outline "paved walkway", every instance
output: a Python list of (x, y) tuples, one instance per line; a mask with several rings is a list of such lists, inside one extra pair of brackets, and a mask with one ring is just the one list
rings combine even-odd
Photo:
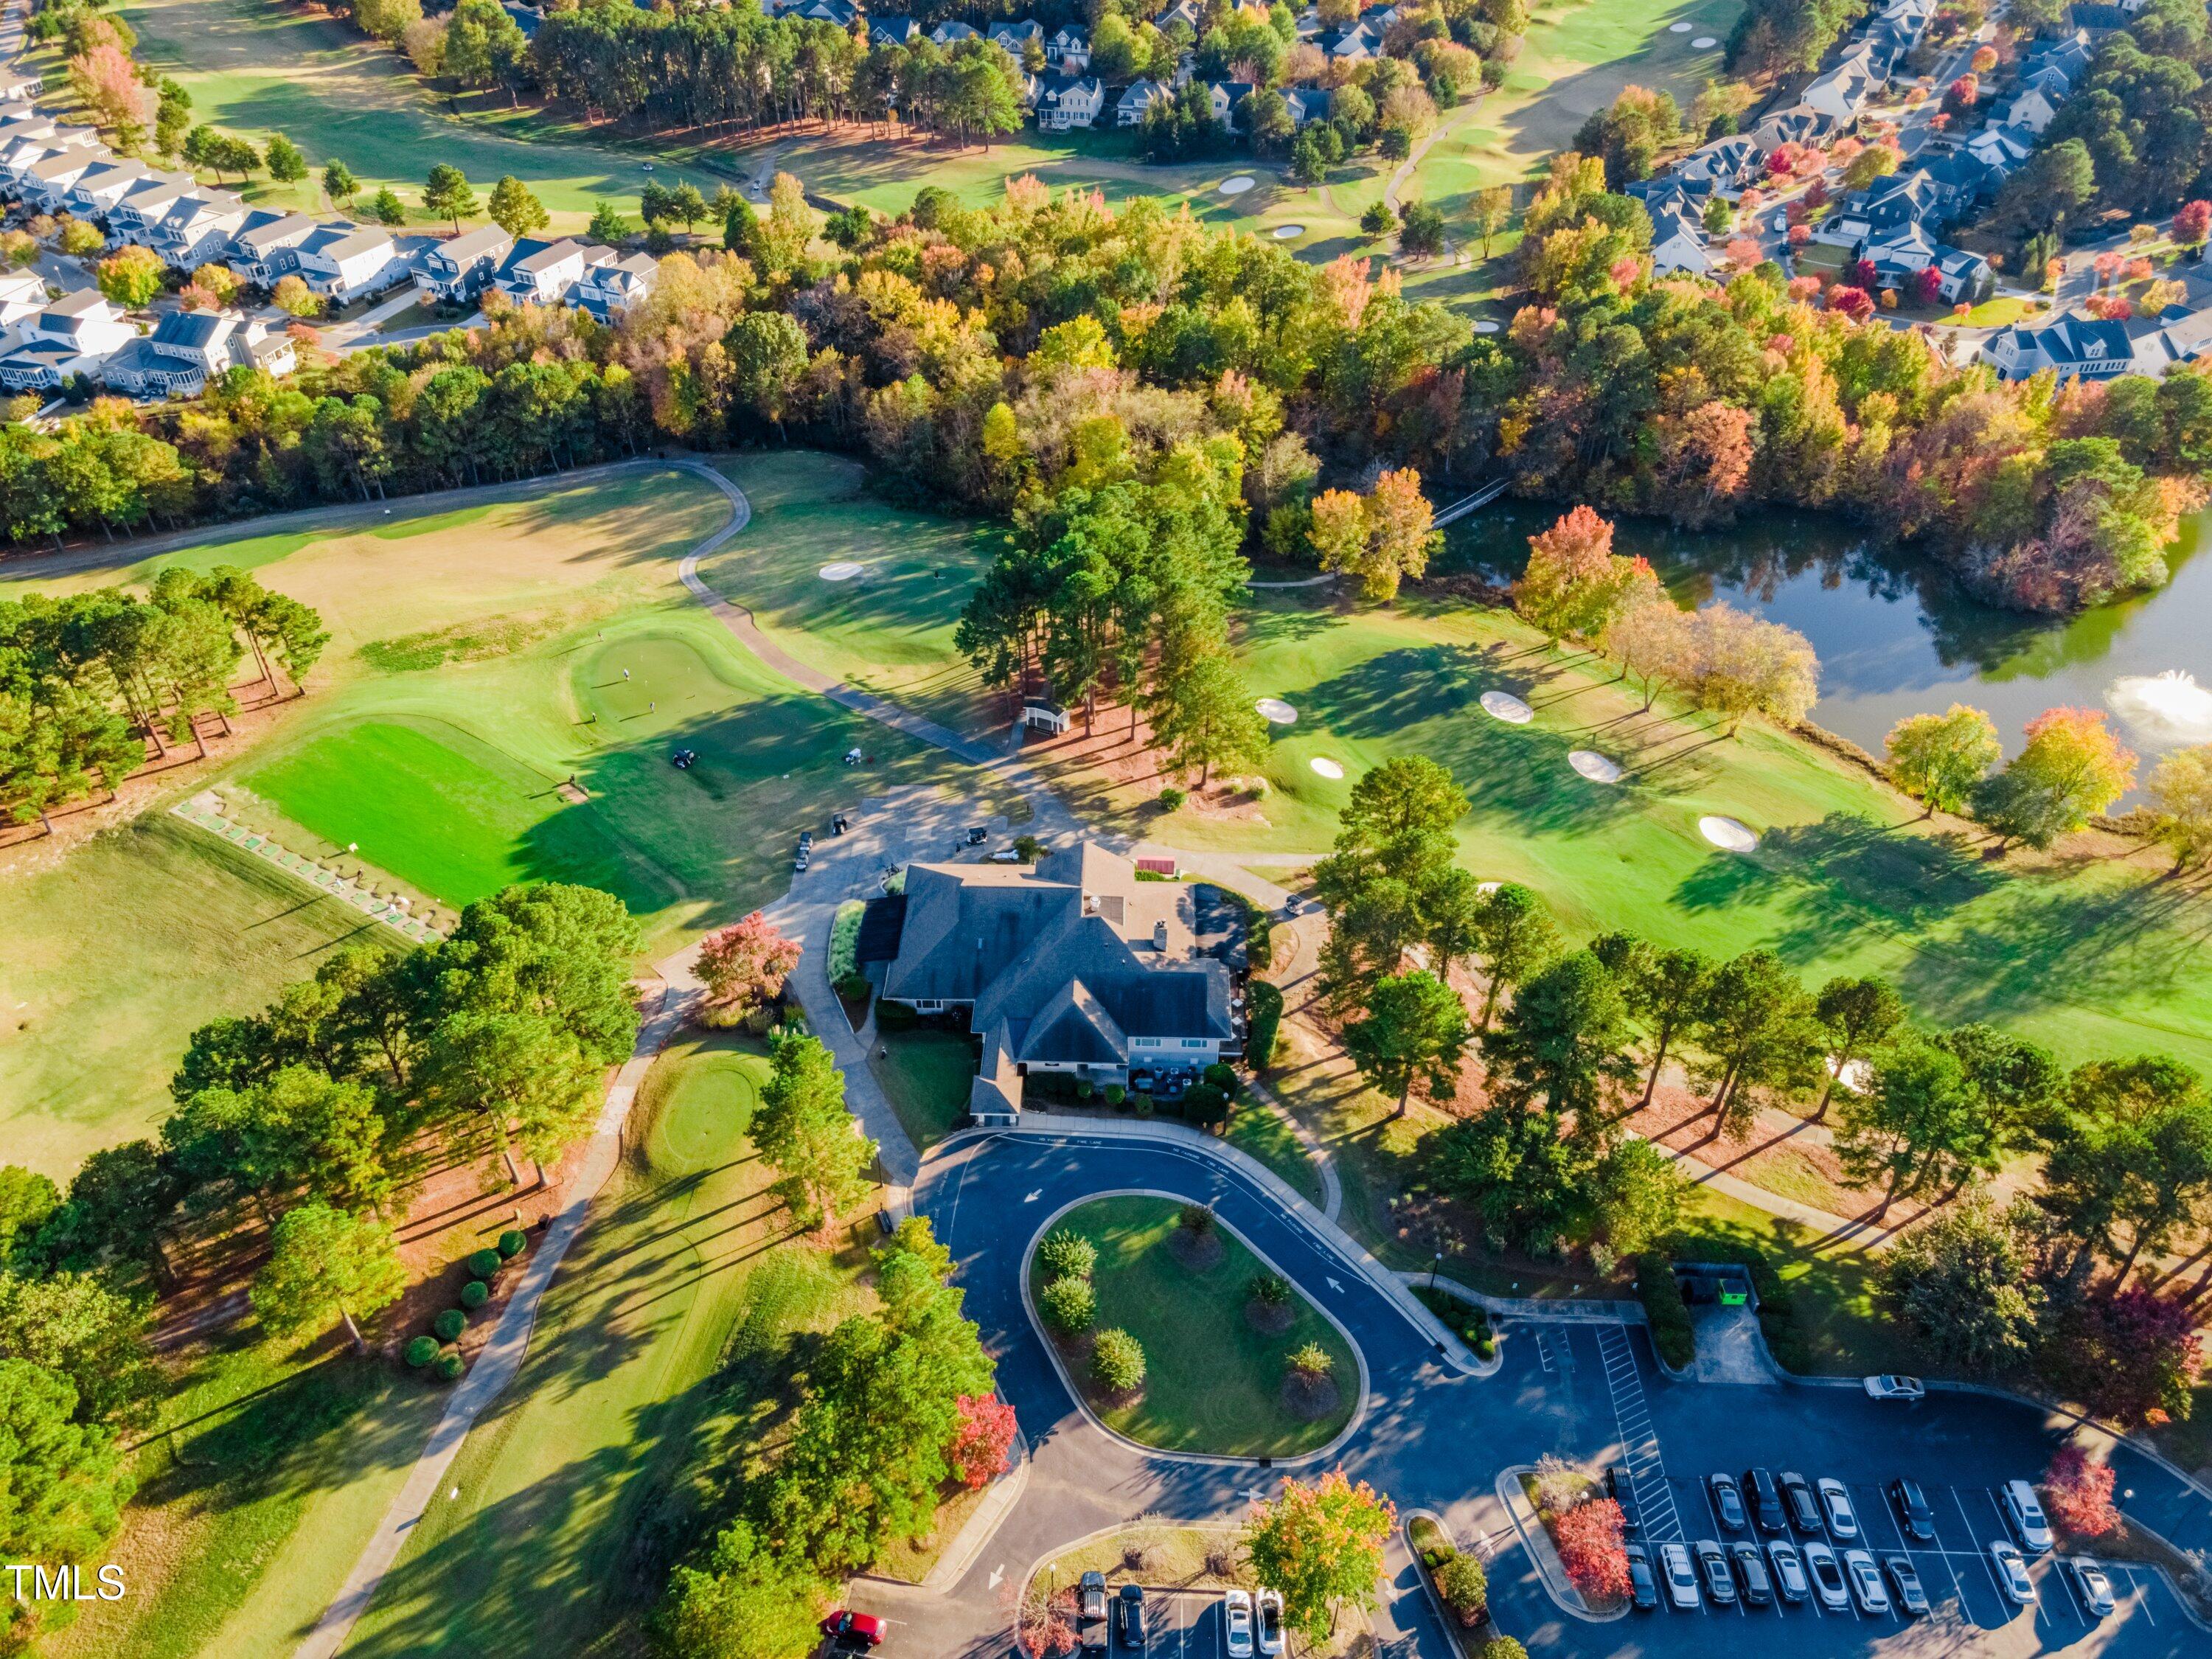
[(583, 1158), (570, 1181), (561, 1208), (529, 1259), (522, 1280), (470, 1372), (459, 1382), (428, 1444), (335, 1598), (297, 1650), (298, 1659), (330, 1659), (342, 1648), (442, 1483), (471, 1427), (511, 1382), (524, 1361), (542, 1299), (563, 1257), (582, 1227), (591, 1204), (619, 1163), (624, 1121), (645, 1073), (684, 1018), (689, 999), (664, 985), (657, 1010), (641, 1028), (632, 1053), (610, 1086)]

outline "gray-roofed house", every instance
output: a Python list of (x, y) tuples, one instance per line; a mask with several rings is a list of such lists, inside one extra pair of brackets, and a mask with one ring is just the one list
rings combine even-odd
[(107, 359), (137, 337), (137, 331), (96, 289), (85, 289), (64, 297), (21, 322), (0, 354), (0, 386), (13, 391), (55, 389), (77, 374), (94, 374)]
[(1302, 128), (1317, 121), (1324, 121), (1329, 118), (1333, 109), (1333, 93), (1330, 89), (1309, 87), (1285, 87), (1281, 91), (1294, 128)]
[(1035, 106), (1038, 125), (1042, 131), (1065, 131), (1091, 128), (1104, 106), (1104, 87), (1097, 76), (1050, 75), (1044, 77)]
[(1116, 125), (1125, 127), (1141, 125), (1153, 105), (1173, 102), (1174, 94), (1164, 83), (1150, 78), (1139, 78), (1127, 88), (1115, 104)]
[(948, 47), (962, 40), (980, 38), (978, 31), (969, 24), (955, 20), (948, 20), (942, 22), (931, 32), (930, 40), (939, 46)]
[(2021, 380), (2048, 368), (2062, 379), (2110, 380), (2130, 370), (2136, 349), (2125, 324), (2068, 314), (2040, 325), (2021, 324), (1993, 332), (1982, 346), (1982, 356), (1994, 365), (2002, 378)]
[(103, 365), (100, 377), (110, 389), (132, 396), (196, 396), (210, 379), (233, 367), (260, 367), (280, 377), (295, 367), (295, 350), (288, 334), (272, 333), (264, 324), (234, 312), (201, 313), (177, 311), (165, 314), (151, 335), (130, 342)]
[(1668, 204), (1652, 211), (1653, 228), (1650, 250), (1655, 274), (1664, 275), (1685, 272), (1701, 276), (1711, 274), (1714, 264), (1698, 216), (1681, 204)]
[(1048, 64), (1066, 74), (1087, 70), (1091, 55), (1090, 38), (1086, 30), (1072, 24), (1061, 27), (1046, 40), (1045, 50)]
[(1773, 112), (1764, 118), (1753, 128), (1751, 135), (1763, 151), (1771, 152), (1790, 142), (1806, 146), (1822, 143), (1836, 130), (1837, 119), (1832, 113), (1801, 103)]
[(472, 229), (441, 242), (429, 251), (415, 270), (416, 292), (427, 299), (459, 304), (473, 302), (493, 277), (514, 244), (511, 234), (496, 224)]
[(231, 264), (248, 283), (270, 289), (285, 275), (298, 271), (298, 248), (324, 228), (316, 220), (305, 214), (283, 215), (258, 209), (233, 237)]
[(641, 252), (618, 258), (611, 249), (594, 249), (605, 257), (586, 263), (584, 270), (565, 296), (568, 303), (589, 313), (603, 323), (610, 320), (650, 294), (656, 284), (659, 270), (659, 261), (649, 253)]
[(1245, 949), (1240, 919), (1225, 927), (1203, 885), (1139, 881), (1133, 862), (1088, 841), (1048, 854), (1036, 866), (957, 864), (908, 866), (903, 919), (895, 954), (884, 971), (881, 998), (929, 1015), (960, 1017), (983, 1043), (969, 1109), (981, 1118), (1019, 1110), (1026, 1076), (1059, 1073), (1093, 1085), (1128, 1084), (1133, 1073), (1180, 1079), (1243, 1048), (1237, 985)]
[(909, 47), (927, 33), (915, 19), (907, 15), (886, 15), (870, 17), (868, 41), (872, 47)]

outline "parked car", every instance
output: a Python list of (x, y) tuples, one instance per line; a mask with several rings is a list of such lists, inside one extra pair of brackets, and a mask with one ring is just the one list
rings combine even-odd
[(1642, 1543), (1631, 1542), (1624, 1546), (1624, 1554), (1628, 1565), (1632, 1606), (1640, 1612), (1656, 1608), (1659, 1601), (1657, 1587), (1648, 1550)]
[(1702, 1577), (1706, 1595), (1717, 1606), (1733, 1606), (1738, 1599), (1736, 1587), (1726, 1553), (1716, 1540), (1698, 1540), (1692, 1547)]
[(1876, 1400), (1917, 1402), (1925, 1397), (1925, 1386), (1919, 1378), (1899, 1375), (1881, 1375), (1864, 1377), (1863, 1385), (1869, 1396)]
[(1146, 1608), (1143, 1587), (1134, 1583), (1126, 1583), (1121, 1588), (1115, 1604), (1118, 1638), (1123, 1646), (1140, 1650), (1145, 1647), (1148, 1636)]
[(835, 1652), (861, 1652), (880, 1645), (888, 1633), (887, 1621), (877, 1616), (840, 1608), (820, 1621), (819, 1628), (829, 1639)]
[(1747, 1516), (1741, 1490), (1732, 1474), (1717, 1472), (1707, 1478), (1709, 1492), (1721, 1528), (1732, 1532), (1745, 1530)]
[(1901, 1611), (1909, 1617), (1925, 1616), (1929, 1611), (1930, 1605), (1916, 1566), (1907, 1555), (1890, 1554), (1883, 1558), (1883, 1565), (1895, 1593), (1896, 1601)]
[(1932, 1507), (1917, 1481), (1901, 1478), (1891, 1481), (1887, 1492), (1899, 1526), (1905, 1537), (1917, 1543), (1931, 1544), (1936, 1541)]
[(1224, 1650), (1230, 1659), (1250, 1659), (1253, 1653), (1253, 1609), (1250, 1594), (1241, 1589), (1233, 1589), (1224, 1594), (1223, 1607)]
[(2110, 1578), (2101, 1568), (2090, 1562), (2077, 1560), (2069, 1563), (2081, 1601), (2091, 1614), (2100, 1619), (2108, 1616), (2115, 1610), (2116, 1600)]
[(1660, 1560), (1666, 1580), (1670, 1604), (1677, 1610), (1696, 1610), (1700, 1604), (1697, 1577), (1688, 1549), (1680, 1542), (1668, 1542), (1661, 1546)]
[(1795, 1545), (1785, 1540), (1773, 1540), (1767, 1546), (1768, 1558), (1772, 1570), (1776, 1589), (1781, 1601), (1790, 1605), (1798, 1605), (1805, 1601), (1809, 1593), (1809, 1586), (1802, 1556)]
[(1820, 1479), (1816, 1486), (1828, 1532), (1837, 1541), (1853, 1541), (1860, 1537), (1860, 1528), (1848, 1491), (1842, 1481), (1831, 1477)]
[(1988, 1547), (1992, 1563), (2002, 1589), (2016, 1603), (2021, 1606), (2032, 1605), (2039, 1597), (2020, 1550), (2009, 1540), (1993, 1540)]
[(2054, 1538), (2031, 1484), (2024, 1479), (2008, 1481), (2003, 1489), (2003, 1507), (2014, 1534), (2025, 1551), (2038, 1555), (2051, 1548)]
[(1109, 1641), (1109, 1597), (1103, 1574), (1094, 1571), (1083, 1573), (1078, 1583), (1078, 1632), (1085, 1654), (1105, 1653)]
[(798, 852), (793, 861), (793, 873), (803, 873), (809, 868), (811, 862), (811, 849), (801, 848)]
[(1747, 1539), (1733, 1541), (1727, 1547), (1745, 1602), (1752, 1606), (1767, 1606), (1774, 1601), (1774, 1594), (1771, 1577), (1757, 1545)]
[(815, 840), (812, 831), (810, 830), (802, 831), (799, 836), (798, 844), (799, 850), (811, 852)]
[(1624, 1537), (1632, 1538), (1639, 1534), (1641, 1530), (1640, 1507), (1638, 1503), (1632, 1478), (1625, 1467), (1608, 1466), (1605, 1474), (1606, 1492), (1620, 1507), (1622, 1517)]
[(1891, 1601), (1887, 1587), (1871, 1553), (1864, 1549), (1851, 1549), (1844, 1553), (1843, 1565), (1859, 1610), (1869, 1617), (1890, 1612)]
[(1745, 1498), (1753, 1524), (1763, 1533), (1776, 1534), (1784, 1533), (1788, 1527), (1787, 1513), (1773, 1473), (1763, 1468), (1747, 1470), (1742, 1481)]
[(1803, 1548), (1804, 1562), (1815, 1594), (1822, 1607), (1830, 1612), (1844, 1612), (1850, 1610), (1850, 1596), (1840, 1565), (1832, 1548), (1826, 1541), (1809, 1540)]
[(1263, 1588), (1256, 1593), (1255, 1606), (1258, 1650), (1261, 1655), (1280, 1655), (1285, 1648), (1283, 1601), (1279, 1592), (1272, 1589)]
[(1816, 1537), (1822, 1534), (1820, 1508), (1809, 1484), (1802, 1474), (1793, 1471), (1784, 1471), (1777, 1478), (1791, 1523), (1798, 1533)]

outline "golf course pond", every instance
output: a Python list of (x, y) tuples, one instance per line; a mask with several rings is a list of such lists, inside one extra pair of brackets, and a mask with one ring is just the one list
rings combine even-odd
[[(1817, 723), (1876, 752), (1896, 720), (1963, 702), (1989, 711), (2009, 750), (2019, 747), (2024, 722), (2053, 705), (2106, 708), (2131, 745), (2148, 759), (2172, 748), (2212, 741), (2212, 551), (2206, 551), (2208, 514), (2192, 520), (2173, 556), (2173, 579), (2161, 590), (2063, 620), (1998, 611), (1968, 599), (1935, 562), (1910, 550), (1882, 546), (1841, 517), (1776, 512), (1750, 515), (1727, 529), (1681, 531), (1656, 520), (1622, 519), (1616, 528), (1615, 550), (1647, 557), (1680, 603), (1699, 606), (1723, 600), (1796, 628), (1809, 639), (1821, 663)], [(1527, 538), (1558, 516), (1555, 506), (1504, 501), (1449, 530), (1439, 570), (1473, 570), (1502, 581), (1517, 576), (1526, 561)]]

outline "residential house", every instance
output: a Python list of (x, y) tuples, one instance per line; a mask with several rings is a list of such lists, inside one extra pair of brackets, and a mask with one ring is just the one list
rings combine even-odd
[(1025, 19), (1017, 21), (1000, 22), (988, 28), (988, 38), (1006, 51), (1018, 62), (1024, 61), (1029, 45), (1035, 41), (1042, 52), (1044, 36), (1042, 26), (1033, 19)]
[(1887, 73), (1875, 63), (1872, 47), (1863, 42), (1847, 50), (1836, 65), (1808, 84), (1798, 100), (1802, 105), (1829, 115), (1842, 127), (1854, 123), (1862, 109), (1886, 85)]
[(2136, 373), (2160, 377), (2173, 365), (2196, 360), (2212, 346), (2212, 308), (2191, 313), (2179, 306), (2169, 307), (2154, 319), (2143, 319), (2129, 326), (2134, 349), (2133, 367)]
[(232, 239), (230, 264), (248, 283), (270, 290), (283, 276), (295, 273), (299, 268), (298, 248), (322, 228), (318, 221), (304, 214), (283, 215), (265, 210), (254, 210)]
[(472, 304), (487, 284), (491, 282), (514, 245), (513, 237), (499, 226), (492, 225), (465, 232), (430, 249), (414, 274), (416, 290), (427, 300), (452, 304)]
[(1681, 179), (1693, 192), (1706, 195), (1717, 194), (1734, 201), (1746, 187), (1756, 182), (1764, 172), (1765, 155), (1754, 136), (1734, 135), (1707, 143), (1682, 158), (1672, 170), (1672, 175)]
[(1370, 31), (1364, 24), (1356, 24), (1350, 28), (1322, 34), (1315, 43), (1331, 63), (1355, 64), (1382, 55), (1382, 42), (1379, 33)]
[(594, 248), (569, 238), (555, 240), (526, 238), (517, 241), (494, 278), (501, 291), (518, 302), (550, 305), (560, 302), (571, 285), (581, 277), (590, 253), (611, 252)]
[(2120, 3), (2083, 3), (2081, 0), (2077, 1), (2069, 9), (2069, 18), (2078, 29), (2094, 35), (2101, 35), (2125, 27), (2132, 21), (2136, 8)]
[(904, 895), (879, 903), (895, 921), (896, 942), (882, 946), (882, 999), (925, 1014), (952, 1017), (982, 1040), (981, 1061), (970, 1093), (970, 1112), (1000, 1119), (1020, 1110), (1027, 1078), (1054, 1073), (1091, 1084), (1176, 1086), (1221, 1056), (1242, 1052), (1243, 1035), (1237, 1000), (1246, 948), (1241, 910), (1204, 884), (1139, 881), (1132, 861), (1086, 841), (1048, 854), (1033, 868), (992, 864), (908, 865)]
[(1172, 103), (1175, 94), (1166, 85), (1149, 78), (1139, 78), (1126, 88), (1115, 103), (1116, 126), (1127, 127), (1141, 125), (1153, 105)]
[(518, 3), (516, 0), (503, 0), (502, 9), (526, 40), (533, 40), (543, 21), (541, 14), (534, 8)]
[(39, 76), (27, 74), (18, 68), (0, 71), (0, 100), (10, 103), (28, 101), (35, 98), (42, 88), (42, 81)]
[(2024, 88), (2005, 106), (1993, 114), (1990, 125), (2021, 130), (2031, 135), (2039, 137), (2057, 117), (2058, 101), (2036, 88)]
[(137, 331), (95, 288), (71, 294), (24, 319), (0, 350), (0, 386), (10, 391), (54, 390), (77, 374), (95, 374), (106, 360), (137, 335)]
[(1233, 134), (1241, 131), (1240, 117), (1245, 105), (1255, 88), (1253, 83), (1239, 82), (1218, 82), (1207, 83), (1205, 88), (1215, 120), (1227, 131)]
[(2045, 63), (2039, 67), (2022, 74), (2018, 84), (2022, 90), (2033, 90), (2041, 94), (2054, 105), (2063, 101), (2073, 91), (2073, 79), (2057, 63)]
[(1073, 25), (1066, 25), (1057, 30), (1044, 44), (1048, 64), (1064, 73), (1074, 73), (1087, 70), (1091, 55), (1090, 40), (1086, 30)]
[(0, 273), (0, 330), (11, 329), (20, 322), (46, 308), (49, 302), (45, 280), (33, 270), (10, 270)]
[(154, 176), (152, 171), (137, 161), (109, 157), (86, 169), (70, 186), (62, 201), (63, 210), (84, 219), (104, 219), (109, 209), (125, 195)]
[(871, 48), (910, 47), (926, 34), (922, 27), (913, 16), (903, 15), (888, 15), (879, 17), (872, 17), (869, 25), (868, 40)]
[(230, 256), (232, 240), (248, 222), (250, 211), (242, 198), (228, 191), (204, 190), (178, 199), (149, 230), (146, 240), (172, 267), (189, 271), (205, 263), (225, 261)]
[(946, 20), (931, 32), (930, 40), (941, 47), (949, 47), (959, 41), (980, 38), (978, 32), (971, 26), (956, 20)]
[(2087, 30), (2077, 28), (2073, 33), (2039, 47), (2022, 59), (2021, 73), (2024, 82), (2038, 78), (2046, 70), (2056, 70), (2067, 80), (2069, 89), (2081, 81), (2095, 55)]
[(235, 312), (194, 313), (178, 311), (165, 314), (151, 335), (130, 341), (102, 366), (100, 379), (111, 389), (130, 396), (187, 397), (198, 395), (210, 379), (235, 366), (263, 368), (281, 377), (296, 367), (296, 349), (288, 334)]
[(1090, 129), (1104, 106), (1104, 87), (1097, 76), (1052, 75), (1045, 76), (1035, 106), (1040, 129), (1049, 131)]
[(1996, 279), (1994, 269), (1988, 259), (1978, 254), (1947, 246), (1941, 248), (1935, 264), (1940, 276), (1938, 295), (1948, 303), (1978, 304), (1995, 289)]
[(1823, 144), (1837, 129), (1838, 118), (1829, 112), (1800, 103), (1769, 113), (1754, 126), (1751, 135), (1763, 153), (1771, 153), (1788, 143), (1808, 146)]
[(1177, 22), (1182, 23), (1194, 38), (1203, 27), (1206, 8), (1197, 0), (1172, 0), (1172, 3), (1164, 7), (1155, 18), (1156, 27), (1164, 32)]
[(1986, 170), (1998, 175), (1998, 181), (2019, 168), (2034, 148), (2027, 135), (2011, 128), (1992, 125), (1972, 136), (1961, 148)]
[[(2125, 324), (2067, 314), (2045, 323), (2020, 324), (1994, 332), (1984, 343), (1981, 354), (2005, 380), (2022, 380), (2049, 369), (2063, 379), (2105, 380), (2129, 372), (2136, 350)], [(4, 375), (5, 362), (0, 362), (0, 375)]]
[(799, 16), (806, 20), (830, 22), (840, 28), (849, 30), (861, 15), (860, 8), (851, 0), (803, 0), (803, 3), (791, 9)]
[(106, 208), (106, 217), (110, 235), (127, 243), (150, 245), (154, 230), (178, 203), (197, 193), (198, 187), (189, 175), (156, 175), (143, 179)]
[(1303, 128), (1314, 122), (1328, 120), (1332, 116), (1333, 94), (1329, 89), (1304, 87), (1285, 87), (1281, 90), (1294, 129)]
[(363, 228), (342, 221), (322, 226), (298, 244), (295, 252), (299, 273), (313, 292), (337, 305), (396, 286), (409, 276), (410, 262), (390, 232), (380, 227)]
[(1671, 203), (1652, 210), (1653, 231), (1650, 250), (1655, 274), (1662, 276), (1680, 273), (1709, 276), (1715, 266), (1698, 214), (1686, 204)]
[(566, 302), (589, 313), (604, 323), (610, 320), (650, 294), (659, 277), (659, 261), (645, 252), (616, 258), (611, 250), (595, 249), (607, 257), (586, 264), (581, 275), (564, 295)]
[(42, 212), (55, 213), (64, 210), (70, 189), (90, 169), (107, 164), (105, 151), (88, 147), (72, 147), (48, 155), (30, 167), (21, 177), (21, 191), (25, 200)]

